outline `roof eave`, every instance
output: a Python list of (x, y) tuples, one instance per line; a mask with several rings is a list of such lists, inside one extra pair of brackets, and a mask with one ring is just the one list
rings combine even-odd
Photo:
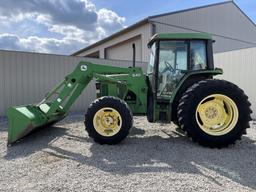
[(87, 47), (85, 47), (85, 48), (78, 51), (70, 55), (72, 56), (76, 56), (83, 52), (93, 48), (112, 39), (113, 38), (134, 29), (135, 28), (143, 25), (148, 23), (149, 22), (149, 18), (148, 17), (132, 25), (117, 32), (101, 40), (96, 42), (97, 43), (92, 44)]
[(233, 1), (234, 0), (228, 0), (230, 1), (226, 1), (212, 4), (205, 5), (197, 7), (194, 7), (186, 9), (175, 11), (170, 12), (161, 14), (153, 15), (154, 16), (149, 16), (148, 19), (153, 19), (159, 17), (165, 16), (167, 15), (171, 15), (179, 13), (183, 13), (184, 12), (196, 10), (205, 8), (210, 7), (217, 6), (219, 5), (232, 3), (235, 4)]

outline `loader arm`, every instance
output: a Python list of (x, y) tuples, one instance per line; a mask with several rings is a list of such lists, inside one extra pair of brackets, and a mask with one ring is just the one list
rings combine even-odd
[[(65, 113), (69, 110), (72, 105), (80, 95), (93, 78), (106, 80), (116, 82), (116, 79), (112, 79), (101, 75), (121, 74), (125, 74), (130, 75), (135, 74), (139, 74), (143, 75), (141, 68), (128, 68), (118, 67), (106, 65), (100, 65), (87, 62), (80, 62), (72, 73), (68, 75), (62, 83), (63, 87), (58, 86), (61, 90), (58, 96), (51, 104), (49, 109), (46, 114), (46, 115), (50, 117), (56, 113)], [(55, 89), (49, 94), (52, 95)]]
[[(138, 74), (143, 75), (142, 69), (137, 67), (129, 68), (125, 68), (106, 65), (101, 65), (83, 61), (79, 63), (72, 73), (66, 76), (64, 80), (46, 95), (46, 97), (39, 103), (35, 105), (31, 105), (14, 107), (10, 107), (7, 112), (8, 122), (9, 122), (8, 137), (8, 143), (10, 144), (16, 141), (26, 135), (37, 127), (41, 127), (59, 121), (64, 118), (72, 105), (80, 95), (93, 78), (106, 80), (115, 82), (120, 81), (103, 75), (120, 74), (129, 76), (133, 74)], [(125, 85), (125, 82), (122, 83)]]

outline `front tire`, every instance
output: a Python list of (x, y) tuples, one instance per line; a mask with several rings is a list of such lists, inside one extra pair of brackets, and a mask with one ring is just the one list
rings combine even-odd
[(127, 104), (123, 100), (113, 97), (107, 96), (95, 100), (89, 107), (86, 114), (85, 123), (86, 130), (91, 138), (96, 142), (100, 144), (109, 144), (111, 145), (119, 143), (126, 138), (133, 124), (133, 119), (132, 114)]
[(178, 110), (178, 115), (180, 126), (192, 140), (204, 146), (221, 148), (222, 147), (226, 147), (231, 144), (235, 143), (236, 140), (240, 140), (242, 135), (246, 134), (246, 130), (249, 126), (249, 122), (251, 119), (250, 115), (251, 113), (250, 104), (247, 97), (242, 90), (232, 83), (222, 80), (210, 79), (208, 80), (204, 80), (197, 83), (190, 87), (183, 95), (179, 103)]

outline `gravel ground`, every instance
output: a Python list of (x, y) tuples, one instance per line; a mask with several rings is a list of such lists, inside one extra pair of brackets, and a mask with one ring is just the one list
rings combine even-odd
[[(172, 125), (154, 124), (148, 123), (144, 117), (134, 117), (134, 126), (128, 138), (120, 144), (115, 146), (100, 145), (93, 142), (84, 130), (83, 117), (79, 115), (72, 115), (53, 127), (41, 129), (28, 136), (21, 142), (11, 147), (6, 147), (7, 131), (7, 123), (5, 119), (0, 119), (0, 191), (118, 191), (214, 191), (256, 191), (256, 129), (249, 129), (247, 135), (235, 145), (225, 149), (211, 149), (199, 146), (193, 143)], [(251, 122), (252, 127), (256, 128), (256, 122)]]

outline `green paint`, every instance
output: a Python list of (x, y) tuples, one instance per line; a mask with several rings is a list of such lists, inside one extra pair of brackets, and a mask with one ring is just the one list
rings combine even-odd
[[(147, 110), (147, 92), (148, 90), (146, 82), (146, 77), (143, 73), (141, 69), (140, 71), (132, 71), (132, 73), (128, 74), (123, 74), (107, 75), (108, 81), (108, 83), (106, 77), (97, 79), (101, 84), (101, 86), (104, 86), (104, 89), (101, 89), (101, 93), (100, 96), (113, 96), (118, 97), (126, 101), (129, 106), (135, 115), (136, 114), (145, 114)], [(128, 91), (132, 92), (136, 95), (136, 99), (134, 100), (130, 100), (126, 98)]]

